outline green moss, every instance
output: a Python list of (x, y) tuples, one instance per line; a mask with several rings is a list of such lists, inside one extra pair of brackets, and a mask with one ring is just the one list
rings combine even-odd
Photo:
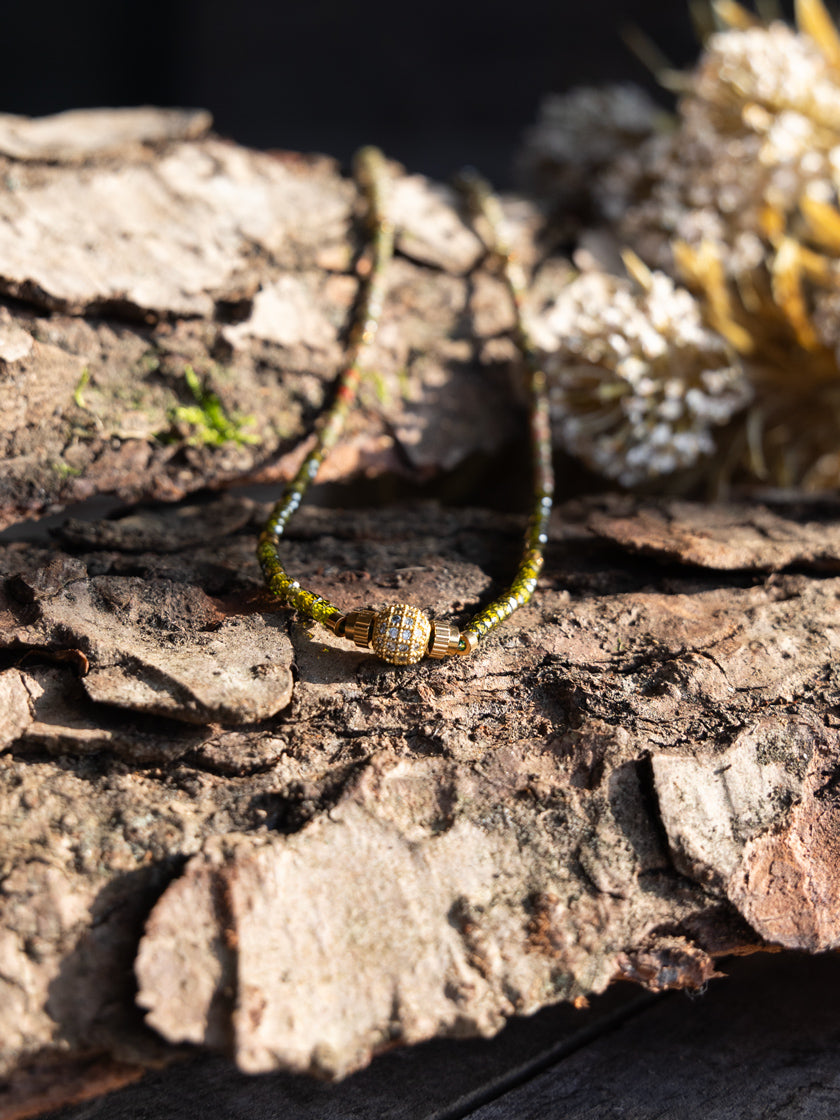
[(375, 370), (367, 373), (368, 382), (372, 387), (379, 405), (385, 407), (389, 402), (391, 397), (387, 380), (380, 371)]
[(371, 408), (375, 402), (380, 408), (385, 408), (395, 404), (397, 400), (403, 400), (408, 399), (411, 379), (407, 367), (401, 367), (396, 372), (396, 385), (378, 370), (364, 370), (360, 399)]
[(103, 427), (102, 421), (96, 409), (85, 399), (85, 391), (91, 383), (91, 373), (89, 367), (85, 366), (81, 371), (72, 395), (73, 404), (80, 412), (85, 414), (84, 418), (72, 413), (67, 418), (70, 434), (75, 438), (83, 440), (89, 440), (96, 437)]
[(81, 468), (74, 467), (60, 460), (55, 461), (50, 464), (52, 470), (60, 479), (80, 477), (83, 473)]
[(154, 350), (149, 350), (143, 354), (139, 362), (140, 372), (147, 373), (157, 372), (160, 368), (161, 362), (159, 354)]
[(83, 393), (90, 381), (90, 371), (88, 367), (84, 367), (82, 370), (73, 393), (73, 400), (77, 407), (87, 411), (87, 406), (84, 401)]
[[(255, 422), (255, 417), (227, 413), (218, 395), (199, 378), (192, 366), (186, 365), (183, 378), (196, 404), (177, 406), (169, 410), (168, 416), (172, 424), (185, 424), (192, 430), (187, 441), (191, 446), (222, 446), (231, 442), (239, 446), (257, 444), (261, 441), (258, 435), (242, 430)], [(162, 438), (174, 439), (170, 434)]]

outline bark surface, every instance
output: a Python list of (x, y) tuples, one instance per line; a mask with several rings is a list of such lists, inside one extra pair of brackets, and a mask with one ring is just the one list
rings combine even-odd
[[(558, 509), (538, 596), (469, 657), (394, 669), (292, 616), (262, 591), (253, 548), (267, 505), (233, 493), (140, 509), (100, 522), (69, 519), (47, 539), (10, 540), (0, 545), (0, 1057), (7, 1084), (0, 1097), (0, 1117), (22, 1116), (106, 1089), (198, 1047), (232, 1056), (243, 1071), (294, 1070), (338, 1078), (390, 1047), (439, 1035), (494, 1034), (509, 1017), (600, 992), (621, 976), (653, 990), (702, 986), (723, 954), (781, 946), (816, 952), (840, 945), (840, 681), (837, 673), (840, 517), (833, 506), (711, 506), (599, 496)], [(85, 148), (66, 149), (68, 124), (0, 127), (7, 172), (28, 188), (0, 195), (0, 207), (17, 207), (18, 238), (0, 222), (0, 275), (7, 295), (0, 382), (11, 417), (0, 498), (8, 521), (93, 493), (170, 498), (238, 476), (281, 477), (341, 358), (340, 334), (357, 285), (350, 269), (352, 192), (328, 162), (260, 156), (200, 135), (199, 117), (86, 117)], [(504, 438), (520, 419), (508, 403), (509, 315), (498, 280), (474, 269), (481, 251), (441, 188), (401, 178), (401, 250), (381, 357), (387, 391), (364, 415), (332, 469), (343, 480), (359, 468), (439, 471)], [(289, 570), (346, 609), (406, 601), (461, 622), (510, 578), (521, 546), (522, 521), (496, 511), (425, 506), (300, 511), (285, 547)], [(208, 437), (213, 413), (173, 412), (179, 365), (207, 361), (224, 343), (236, 367), (212, 380), (228, 423), (252, 411), (260, 444)], [(143, 432), (126, 433), (124, 392), (137, 392)], [(90, 211), (90, 245), (69, 218)], [(113, 251), (119, 235), (144, 257)], [(61, 199), (68, 215), (65, 234), (54, 213)], [(175, 443), (158, 438), (169, 421)]]
[[(125, 110), (111, 113), (73, 113), (43, 121), (0, 118), (0, 298), (0, 458), (0, 527), (104, 493), (126, 500), (172, 499), (243, 476), (272, 481), (291, 475), (299, 443), (312, 427), (342, 360), (342, 346), (358, 286), (354, 262), (360, 243), (354, 188), (329, 158), (252, 152), (207, 135), (208, 115)], [(484, 247), (459, 214), (455, 193), (424, 178), (396, 173), (392, 214), (399, 230), (388, 303), (372, 364), (377, 372), (341, 449), (324, 469), (323, 479), (343, 480), (351, 473), (399, 472), (417, 480), (454, 467), (473, 453), (496, 449), (518, 429), (510, 406), (511, 312), (503, 284), (479, 266)], [(533, 258), (537, 214), (523, 202), (508, 208), (524, 259)]]
[[(840, 944), (837, 627), (840, 549), (829, 547), (838, 525), (809, 512), (651, 504), (634, 516), (608, 499), (566, 506), (556, 519), (546, 577), (537, 600), (472, 656), (396, 670), (293, 618), (263, 596), (252, 552), (263, 507), (229, 498), (200, 508), (209, 539), (173, 549), (171, 525), (195, 510), (148, 511), (125, 518), (128, 547), (119, 548), (120, 520), (72, 526), (55, 544), (16, 542), (3, 549), (3, 753), (0, 775), (3, 869), (0, 1030), (9, 1075), (33, 1062), (63, 1080), (70, 1059), (95, 1065), (97, 1077), (129, 1076), (192, 1043), (233, 1055), (242, 1070), (293, 1069), (340, 1077), (384, 1048), (441, 1034), (494, 1033), (509, 1016), (601, 991), (619, 976), (653, 989), (703, 985), (721, 954), (778, 945), (819, 952)], [(469, 611), (514, 563), (522, 525), (495, 513), (422, 507), (409, 511), (302, 511), (288, 543), (289, 567), (347, 607), (408, 599), (445, 618)], [(703, 524), (735, 517), (742, 529), (739, 570), (666, 558), (656, 569), (605, 534), (611, 524), (643, 536), (653, 516), (670, 528), (669, 551)], [(784, 533), (793, 570), (766, 573), (766, 526), (771, 521)], [(815, 562), (812, 539), (822, 525), (822, 546)], [(225, 517), (238, 527), (219, 538)]]

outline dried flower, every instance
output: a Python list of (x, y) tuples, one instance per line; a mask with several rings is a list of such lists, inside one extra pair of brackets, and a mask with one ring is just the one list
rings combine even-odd
[(553, 423), (561, 445), (593, 469), (630, 487), (694, 465), (715, 452), (714, 428), (725, 423), (749, 402), (750, 392), (737, 358), (721, 337), (703, 325), (697, 300), (661, 272), (651, 273), (631, 256), (628, 260), (637, 284), (602, 272), (584, 273), (565, 288), (539, 324), (540, 339), (549, 349), (545, 366), (549, 381)]
[[(797, 0), (798, 31), (778, 21), (767, 26), (731, 0), (716, 5), (733, 26), (712, 36), (679, 106), (678, 128), (624, 149), (598, 176), (593, 189), (601, 216), (621, 244), (630, 246), (649, 267), (661, 269), (699, 297), (705, 326), (719, 333), (739, 355), (754, 398), (740, 425), (730, 426), (718, 457), (748, 480), (809, 488), (840, 487), (840, 142), (840, 38), (820, 0)], [(688, 378), (675, 356), (672, 376)], [(701, 425), (707, 447), (712, 427)], [(676, 337), (669, 329), (663, 335), (672, 347)], [(641, 477), (631, 469), (619, 477)]]
[(615, 160), (624, 151), (635, 151), (641, 142), (654, 133), (663, 113), (643, 91), (629, 83), (599, 88), (579, 87), (563, 95), (548, 95), (541, 104), (537, 123), (526, 133), (519, 157), (519, 167), (522, 178), (533, 192), (571, 207), (589, 192), (593, 175)]
[(625, 241), (651, 263), (673, 271), (675, 244), (715, 245), (728, 277), (738, 280), (765, 266), (772, 242), (781, 234), (808, 240), (813, 224), (798, 209), (803, 198), (826, 204), (835, 198), (840, 162), (840, 77), (813, 40), (779, 22), (768, 26), (722, 32), (710, 38), (690, 90), (680, 105), (680, 128), (616, 160), (598, 187), (601, 204)]

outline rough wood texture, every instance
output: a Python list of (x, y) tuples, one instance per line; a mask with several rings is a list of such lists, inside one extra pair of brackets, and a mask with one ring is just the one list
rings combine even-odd
[[(363, 1065), (378, 1050), (440, 1034), (494, 1033), (509, 1016), (603, 990), (617, 976), (657, 989), (704, 984), (721, 953), (778, 945), (817, 951), (840, 943), (836, 608), (840, 579), (811, 556), (816, 511), (774, 513), (789, 540), (801, 538), (793, 574), (719, 570), (672, 563), (654, 570), (601, 537), (612, 502), (577, 503), (559, 511), (544, 585), (536, 602), (471, 658), (392, 670), (325, 633), (312, 633), (263, 599), (251, 550), (262, 510), (230, 498), (202, 510), (209, 541), (162, 553), (154, 546), (180, 512), (170, 509), (126, 518), (128, 550), (119, 549), (120, 521), (71, 525), (62, 548), (16, 542), (3, 549), (6, 712), (2, 799), (4, 874), (0, 1030), (9, 1074), (37, 1056), (113, 1057), (127, 1076), (190, 1042), (227, 1052), (247, 1071), (286, 1068), (336, 1076)], [(445, 616), (468, 608), (511, 566), (521, 526), (499, 515), (422, 507), (410, 512), (303, 512), (289, 542), (289, 566), (346, 605), (407, 598)], [(662, 504), (675, 538), (697, 530), (701, 510)], [(278, 710), (254, 717), (265, 680), (273, 679)], [(219, 540), (216, 527), (224, 515), (240, 528)], [(711, 510), (712, 523), (737, 511)]]
[(725, 962), (727, 980), (713, 982), (700, 997), (688, 1000), (680, 993), (642, 997), (619, 986), (595, 1000), (586, 1012), (560, 1006), (512, 1023), (493, 1039), (430, 1043), (381, 1056), (366, 1070), (336, 1085), (286, 1074), (246, 1077), (219, 1058), (202, 1057), (158, 1073), (97, 1102), (63, 1111), (52, 1120), (191, 1120), (202, 1111), (212, 1112), (215, 1120), (347, 1120), (351, 1117), (403, 1120), (688, 1120), (836, 1120), (838, 1090), (837, 1049), (840, 1038), (836, 1008), (840, 963), (834, 953), (817, 958), (785, 954)]
[[(438, 1036), (493, 1034), (512, 1016), (600, 992), (621, 977), (654, 991), (704, 985), (721, 954), (779, 946), (817, 952), (840, 944), (837, 598), (840, 593), (840, 520), (831, 508), (708, 507), (607, 498), (573, 502), (558, 510), (539, 596), (472, 656), (396, 670), (293, 618), (264, 594), (253, 554), (265, 507), (244, 496), (206, 497), (100, 522), (68, 520), (55, 536), (0, 545), (0, 1061), (6, 1078), (0, 1117), (20, 1117), (110, 1088), (197, 1046), (229, 1055), (243, 1071), (293, 1070), (340, 1077), (392, 1046)], [(41, 129), (0, 119), (8, 190), (0, 196), (0, 247), (0, 329), (0, 392), (7, 415), (0, 506), (7, 521), (94, 493), (167, 498), (243, 475), (281, 478), (341, 359), (340, 338), (357, 285), (350, 268), (352, 191), (329, 162), (255, 155), (201, 134), (203, 117), (124, 114), (66, 119)], [(438, 471), (506, 438), (519, 422), (508, 377), (510, 311), (497, 278), (473, 269), (480, 249), (441, 187), (403, 176), (396, 187), (401, 249), (382, 335), (380, 392), (330, 465), (335, 479), (366, 470)], [(514, 570), (523, 524), (498, 511), (426, 507), (302, 512), (292, 524), (288, 568), (347, 609), (404, 600), (459, 620)], [(224, 433), (182, 391), (188, 362), (207, 376), (227, 415)], [(523, 253), (534, 252), (534, 216), (525, 208), (518, 222)]]
[[(0, 297), (14, 298), (0, 308), (0, 527), (105, 492), (126, 499), (169, 499), (246, 474), (271, 480), (288, 476), (292, 465), (284, 458), (309, 430), (340, 364), (344, 334), (358, 286), (352, 263), (360, 242), (353, 225), (356, 191), (328, 158), (251, 152), (207, 134), (208, 115), (125, 110), (66, 114), (43, 121), (0, 117)], [(325, 469), (325, 478), (343, 479), (353, 471), (400, 471), (416, 479), (453, 467), (475, 451), (496, 449), (516, 428), (510, 408), (511, 312), (502, 283), (488, 273), (472, 271), (482, 256), (482, 245), (460, 218), (454, 193), (419, 176), (398, 176), (393, 207), (399, 233), (390, 296), (374, 359), (377, 382), (341, 450)], [(226, 439), (186, 411), (197, 406), (184, 376), (192, 365), (234, 423)], [(522, 202), (512, 209), (525, 258), (533, 257), (536, 214)]]
[(473, 1120), (520, 1120), (559, 1115), (565, 1120), (731, 1120), (834, 1120), (840, 1088), (837, 1067), (838, 1029), (836, 995), (840, 971), (836, 958), (817, 961), (789, 956), (773, 961), (773, 967), (742, 969), (731, 988), (723, 987), (690, 1007), (663, 1000), (627, 1022), (616, 1033), (602, 1037), (514, 1091), (468, 1113)]

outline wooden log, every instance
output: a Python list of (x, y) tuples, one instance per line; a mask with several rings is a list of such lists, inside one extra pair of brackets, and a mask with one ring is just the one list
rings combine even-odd
[[(126, 1076), (179, 1054), (186, 1043), (230, 1054), (244, 1071), (291, 1069), (339, 1077), (392, 1045), (440, 1035), (493, 1034), (511, 1016), (597, 993), (622, 976), (653, 990), (703, 985), (721, 954), (781, 946), (817, 952), (840, 942), (835, 859), (840, 817), (833, 780), (837, 768), (835, 615), (840, 565), (839, 525), (823, 520), (820, 555), (814, 558), (815, 512), (648, 505), (636, 517), (612, 500), (580, 502), (559, 510), (540, 596), (471, 658), (395, 669), (288, 617), (261, 592), (252, 544), (264, 509), (229, 499), (185, 512), (188, 545), (171, 548), (178, 507), (126, 517), (127, 549), (120, 549), (120, 521), (71, 525), (57, 546), (16, 541), (2, 551), (7, 752), (2, 756), (3, 997), (0, 1001), (5, 1069), (11, 1078), (34, 1062), (112, 1060)], [(471, 609), (514, 562), (521, 525), (499, 514), (422, 507), (411, 511), (303, 511), (288, 543), (289, 567), (348, 607), (407, 598), (446, 616)], [(741, 568), (697, 566), (694, 545), (704, 519), (741, 523)], [(655, 566), (608, 537), (642, 539), (653, 517), (670, 528), (665, 560)], [(771, 521), (788, 542), (790, 571), (767, 574), (765, 543)]]
[(382, 1055), (366, 1070), (336, 1085), (281, 1072), (256, 1078), (243, 1075), (223, 1059), (203, 1056), (158, 1072), (99, 1101), (62, 1111), (59, 1120), (189, 1120), (205, 1106), (227, 1120), (322, 1120), (352, 1116), (374, 1116), (387, 1120), (436, 1120), (441, 1117), (499, 1120), (536, 1116), (582, 1117), (621, 1115), (647, 1120), (655, 1116), (757, 1120), (770, 1116), (833, 1117), (836, 1092), (836, 993), (840, 963), (834, 953), (816, 958), (787, 954), (726, 961), (727, 980), (712, 982), (703, 994), (688, 1001), (681, 992), (645, 997), (620, 984), (583, 1011), (562, 1005), (511, 1023), (493, 1039), (435, 1042)]
[[(249, 151), (210, 135), (208, 115), (123, 110), (66, 114), (40, 122), (0, 116), (0, 171), (7, 188), (0, 196), (0, 353), (0, 527), (103, 493), (126, 500), (177, 499), (192, 491), (247, 476), (260, 481), (289, 477), (293, 452), (310, 429), (341, 363), (343, 343), (357, 289), (354, 259), (363, 238), (354, 225), (356, 192), (331, 159)], [(388, 304), (373, 361), (378, 375), (344, 444), (325, 469), (323, 479), (396, 471), (417, 480), (453, 467), (475, 452), (497, 449), (517, 428), (510, 402), (511, 308), (502, 282), (479, 268), (484, 248), (460, 215), (454, 191), (396, 170), (393, 213), (400, 230)], [(538, 214), (519, 202), (511, 210), (526, 260), (534, 256)]]
[[(227, 1055), (245, 1072), (292, 1070), (339, 1078), (388, 1048), (437, 1036), (492, 1035), (509, 1019), (561, 1001), (581, 1002), (625, 977), (653, 991), (704, 985), (722, 954), (782, 946), (817, 953), (840, 943), (836, 604), (840, 583), (840, 524), (830, 507), (727, 507), (591, 497), (558, 510), (539, 596), (470, 657), (395, 669), (291, 616), (262, 590), (253, 547), (267, 507), (250, 497), (203, 498), (137, 509), (103, 522), (67, 521), (50, 541), (36, 534), (0, 543), (0, 1060), (8, 1085), (0, 1117), (23, 1116), (112, 1087), (198, 1047)], [(8, 192), (0, 197), (0, 244), (0, 397), (6, 418), (0, 505), (5, 524), (92, 495), (170, 499), (242, 478), (284, 478), (341, 361), (341, 338), (358, 284), (352, 268), (354, 193), (329, 161), (249, 153), (202, 133), (204, 117), (122, 113), (65, 118), (46, 127), (0, 120)], [(330, 465), (333, 480), (400, 470), (417, 479), (503, 445), (521, 421), (510, 392), (510, 310), (499, 279), (479, 268), (481, 249), (443, 188), (403, 175), (395, 185), (400, 248), (377, 359), (383, 380)], [(347, 609), (404, 600), (460, 621), (511, 575), (520, 549), (522, 522), (495, 509), (411, 508), (302, 511), (285, 546), (290, 570)], [(536, 215), (528, 206), (514, 211), (522, 254), (535, 253)]]
[(512, 1120), (517, 1117), (556, 1115), (561, 1101), (563, 1117), (578, 1120), (595, 1115), (722, 1120), (735, 1115), (741, 1120), (762, 1120), (765, 1116), (829, 1118), (834, 1114), (837, 1090), (836, 1055), (836, 993), (839, 976), (837, 959), (804, 960), (792, 954), (755, 968), (756, 962), (742, 962), (733, 970), (738, 979), (688, 1006), (675, 1000), (664, 1000), (624, 1023), (618, 1031), (606, 1034), (510, 1092), (469, 1112), (470, 1120)]

